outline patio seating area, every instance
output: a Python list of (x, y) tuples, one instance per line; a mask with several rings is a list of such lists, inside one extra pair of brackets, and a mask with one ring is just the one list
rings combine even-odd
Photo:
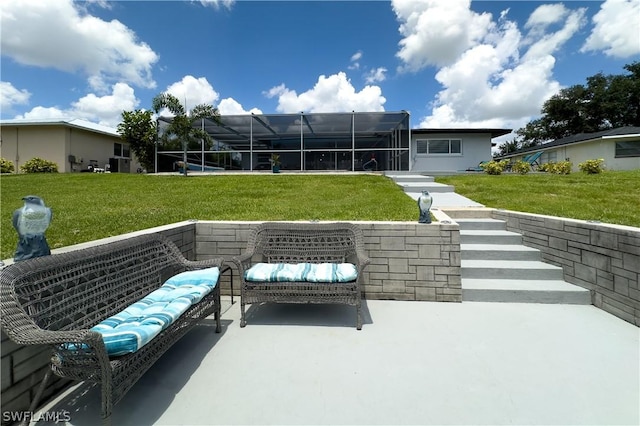
[[(114, 408), (113, 425), (211, 425), (396, 424), (591, 424), (640, 424), (640, 333), (637, 327), (593, 306), (464, 302), (450, 303), (363, 300), (363, 329), (357, 332), (353, 326), (353, 307), (342, 305), (253, 304), (246, 312), (250, 327), (240, 328), (240, 305), (223, 298), (222, 333), (216, 334), (212, 316), (187, 334), (158, 361)], [(99, 388), (80, 385), (43, 408), (47, 413), (68, 411), (71, 425), (93, 425), (99, 421), (100, 403)]]

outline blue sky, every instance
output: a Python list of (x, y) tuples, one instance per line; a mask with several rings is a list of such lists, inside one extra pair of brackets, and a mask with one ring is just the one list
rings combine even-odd
[(122, 110), (150, 109), (152, 97), (167, 90), (191, 106), (204, 102), (217, 106), (222, 114), (409, 110), (413, 128), (490, 127), (518, 129), (537, 116), (544, 101), (564, 87), (586, 83), (586, 78), (597, 73), (622, 74), (624, 65), (640, 59), (640, 4), (639, 0), (576, 1), (557, 2), (527, 1), (403, 0), (391, 1), (138, 1), (4, 0), (1, 7), (1, 119), (79, 118), (114, 127), (120, 122)]

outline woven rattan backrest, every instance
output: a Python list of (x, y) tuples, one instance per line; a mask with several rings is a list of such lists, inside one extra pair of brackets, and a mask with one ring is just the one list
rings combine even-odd
[(9, 303), (22, 308), (37, 325), (47, 330), (65, 330), (91, 327), (106, 317), (117, 313), (157, 288), (176, 271), (176, 258), (181, 254), (174, 244), (158, 234), (150, 234), (81, 250), (22, 261), (9, 266), (0, 272), (0, 290), (3, 313), (8, 312)]
[(263, 261), (274, 263), (282, 262), (287, 263), (296, 263), (307, 262), (311, 263), (334, 262), (347, 262), (348, 258), (356, 253), (356, 247), (361, 246), (363, 241), (362, 232), (356, 225), (348, 223), (302, 223), (266, 222), (253, 229), (249, 237), (248, 245), (250, 250), (254, 249), (257, 254), (262, 257)]

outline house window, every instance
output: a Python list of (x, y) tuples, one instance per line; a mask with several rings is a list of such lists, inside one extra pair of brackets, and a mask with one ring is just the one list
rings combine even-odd
[(640, 141), (627, 141), (623, 142), (616, 142), (615, 147), (615, 158), (634, 157), (640, 157)]
[(114, 143), (114, 157), (129, 158), (130, 158), (130, 148), (128, 144)]
[(452, 154), (456, 155), (460, 155), (462, 151), (462, 141), (459, 139), (418, 139), (416, 143), (417, 154), (434, 155), (448, 155)]

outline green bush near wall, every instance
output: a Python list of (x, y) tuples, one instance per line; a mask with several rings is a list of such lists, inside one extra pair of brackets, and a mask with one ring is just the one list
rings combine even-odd
[(58, 165), (54, 162), (36, 157), (34, 157), (26, 162), (20, 168), (23, 173), (58, 173)]
[(0, 158), (0, 173), (13, 173), (15, 170), (14, 163), (4, 158)]

